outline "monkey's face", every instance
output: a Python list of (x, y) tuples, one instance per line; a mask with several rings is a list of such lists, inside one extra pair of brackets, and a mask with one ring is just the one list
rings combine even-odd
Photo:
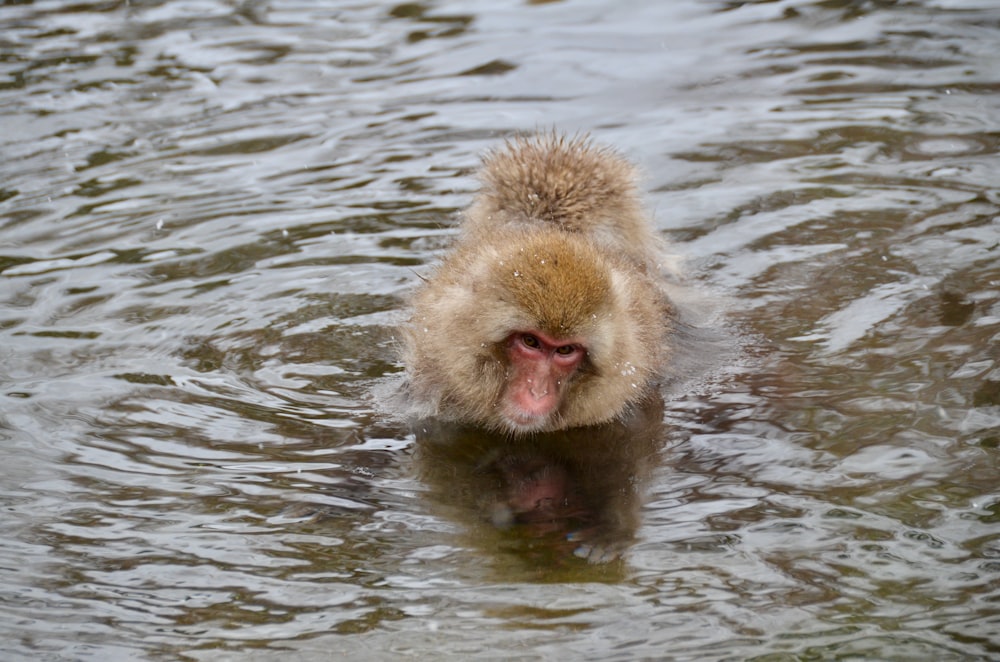
[(513, 332), (506, 341), (506, 350), (509, 367), (508, 382), (501, 397), (500, 412), (504, 422), (512, 430), (523, 433), (539, 431), (547, 428), (557, 416), (568, 386), (581, 363), (586, 356), (586, 347), (582, 340), (573, 338), (556, 338), (536, 330)]

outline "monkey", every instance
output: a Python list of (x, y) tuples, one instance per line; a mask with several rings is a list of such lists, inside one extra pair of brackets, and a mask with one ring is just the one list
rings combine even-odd
[(602, 424), (622, 417), (649, 397), (667, 365), (674, 308), (663, 284), (662, 246), (639, 200), (636, 169), (613, 149), (596, 145), (587, 137), (552, 134), (513, 138), (484, 157), (479, 176), (482, 187), (463, 216), (454, 245), (413, 294), (410, 320), (401, 329), (409, 393), (430, 417), (471, 425), (515, 437)]

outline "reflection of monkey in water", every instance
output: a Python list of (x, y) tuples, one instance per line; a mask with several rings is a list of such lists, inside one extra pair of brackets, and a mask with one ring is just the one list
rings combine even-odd
[[(505, 438), (466, 427), (428, 423), (419, 427), (416, 463), (436, 502), (457, 507), (471, 517), (467, 521), (474, 531), (485, 524), (497, 531), (497, 543), (506, 547), (522, 543), (524, 553), (536, 553), (542, 546), (558, 556), (573, 554), (598, 563), (617, 559), (635, 536), (647, 477), (654, 466), (664, 430), (661, 422), (662, 400), (654, 398), (622, 420), (603, 425), (514, 439)], [(481, 545), (491, 536), (478, 536)]]
[(498, 498), (493, 503), (490, 518), (498, 528), (508, 528), (515, 525), (527, 525), (541, 533), (558, 530), (560, 524), (578, 520), (586, 524), (588, 512), (581, 500), (582, 495), (564, 466), (546, 460), (538, 455), (521, 457), (509, 455), (493, 463), (500, 475), (503, 488)]

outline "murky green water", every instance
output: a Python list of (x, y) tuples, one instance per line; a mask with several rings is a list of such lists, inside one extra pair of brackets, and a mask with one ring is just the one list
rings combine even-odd
[[(29, 0), (0, 6), (0, 619), (3, 659), (79, 660), (376, 659), (975, 660), (1000, 656), (1000, 6), (991, 0), (713, 2), (381, 3), (192, 0), (71, 3)], [(647, 494), (622, 562), (588, 566), (549, 537), (492, 526), (459, 459), (420, 452), (413, 434), (369, 397), (398, 377), (390, 330), (407, 292), (452, 234), (453, 213), (469, 202), (478, 154), (512, 132), (550, 127), (589, 131), (641, 164), (656, 224), (688, 259), (692, 283), (742, 338), (742, 356), (666, 403), (665, 425), (650, 442), (657, 452), (634, 464)]]

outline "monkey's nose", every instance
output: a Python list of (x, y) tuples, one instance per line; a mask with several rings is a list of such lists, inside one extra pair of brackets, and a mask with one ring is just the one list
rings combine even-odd
[(529, 378), (527, 380), (529, 393), (536, 399), (540, 399), (546, 397), (549, 392), (548, 380), (542, 380), (540, 385), (535, 379)]

